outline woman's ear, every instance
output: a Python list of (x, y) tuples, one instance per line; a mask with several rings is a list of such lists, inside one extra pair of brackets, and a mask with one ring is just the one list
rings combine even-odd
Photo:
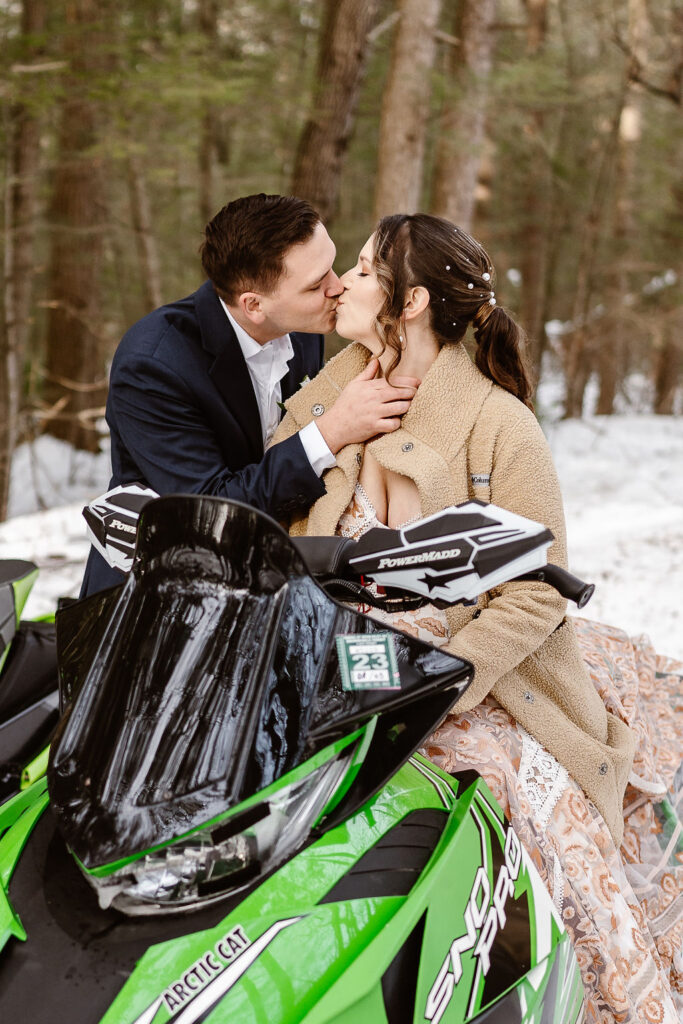
[(409, 289), (404, 306), (404, 315), (405, 319), (412, 319), (418, 316), (426, 310), (429, 304), (430, 299), (428, 290), (422, 286), (416, 286)]

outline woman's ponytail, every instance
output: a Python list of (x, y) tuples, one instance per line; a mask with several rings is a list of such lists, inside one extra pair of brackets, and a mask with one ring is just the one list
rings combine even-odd
[(473, 320), (474, 333), (477, 344), (475, 362), (478, 369), (491, 380), (514, 395), (533, 411), (531, 397), (533, 392), (531, 380), (524, 355), (525, 335), (523, 331), (506, 310), (496, 305), (492, 307), (487, 300), (479, 309)]

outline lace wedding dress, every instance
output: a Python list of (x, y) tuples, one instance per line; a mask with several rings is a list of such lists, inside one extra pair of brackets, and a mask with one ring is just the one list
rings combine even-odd
[[(599, 813), (562, 766), (490, 696), (469, 713), (451, 713), (427, 742), (424, 753), (447, 772), (475, 768), (484, 778), (514, 826), (546, 884), (572, 938), (587, 992), (587, 1022), (598, 1024), (675, 1024), (683, 1019), (683, 840), (678, 816), (683, 808), (683, 720), (683, 664), (657, 656), (645, 638), (634, 641), (615, 628), (576, 619), (574, 623), (588, 669), (609, 710), (625, 719), (638, 735), (638, 750), (624, 804), (625, 835), (618, 851)], [(364, 604), (356, 608), (415, 637), (441, 647), (450, 640), (445, 614), (431, 605), (412, 612), (385, 613)], [(338, 534), (356, 539), (373, 527), (383, 527), (363, 487), (358, 483), (351, 502), (339, 521)]]

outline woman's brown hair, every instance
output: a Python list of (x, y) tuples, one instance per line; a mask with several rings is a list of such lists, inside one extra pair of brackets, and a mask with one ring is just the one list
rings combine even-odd
[(387, 216), (380, 221), (375, 233), (373, 263), (380, 284), (385, 294), (385, 301), (376, 319), (375, 328), (381, 343), (396, 354), (386, 376), (398, 365), (402, 353), (401, 325), (405, 297), (409, 288), (421, 285), (429, 292), (432, 330), (440, 345), (461, 342), (469, 326), (472, 322), (477, 347), (475, 361), (480, 371), (531, 408), (532, 387), (524, 356), (525, 334), (506, 310), (497, 305), (493, 291), (494, 270), (488, 254), (474, 238), (445, 219), (426, 214), (400, 215)]

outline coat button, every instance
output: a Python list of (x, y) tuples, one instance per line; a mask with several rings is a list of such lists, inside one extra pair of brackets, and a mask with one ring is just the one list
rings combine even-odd
[(402, 445), (402, 451), (404, 452), (408, 452), (412, 451), (414, 447), (413, 443), (409, 442)]
[(322, 415), (325, 411), (324, 405), (320, 403), (317, 403), (312, 406), (311, 411), (314, 417), (318, 417)]
[(608, 766), (606, 762), (603, 762), (599, 767), (599, 773), (603, 776), (607, 774), (608, 770)]
[(524, 700), (529, 703), (533, 703), (535, 699), (533, 694), (529, 691), (525, 691), (523, 695), (524, 696)]

